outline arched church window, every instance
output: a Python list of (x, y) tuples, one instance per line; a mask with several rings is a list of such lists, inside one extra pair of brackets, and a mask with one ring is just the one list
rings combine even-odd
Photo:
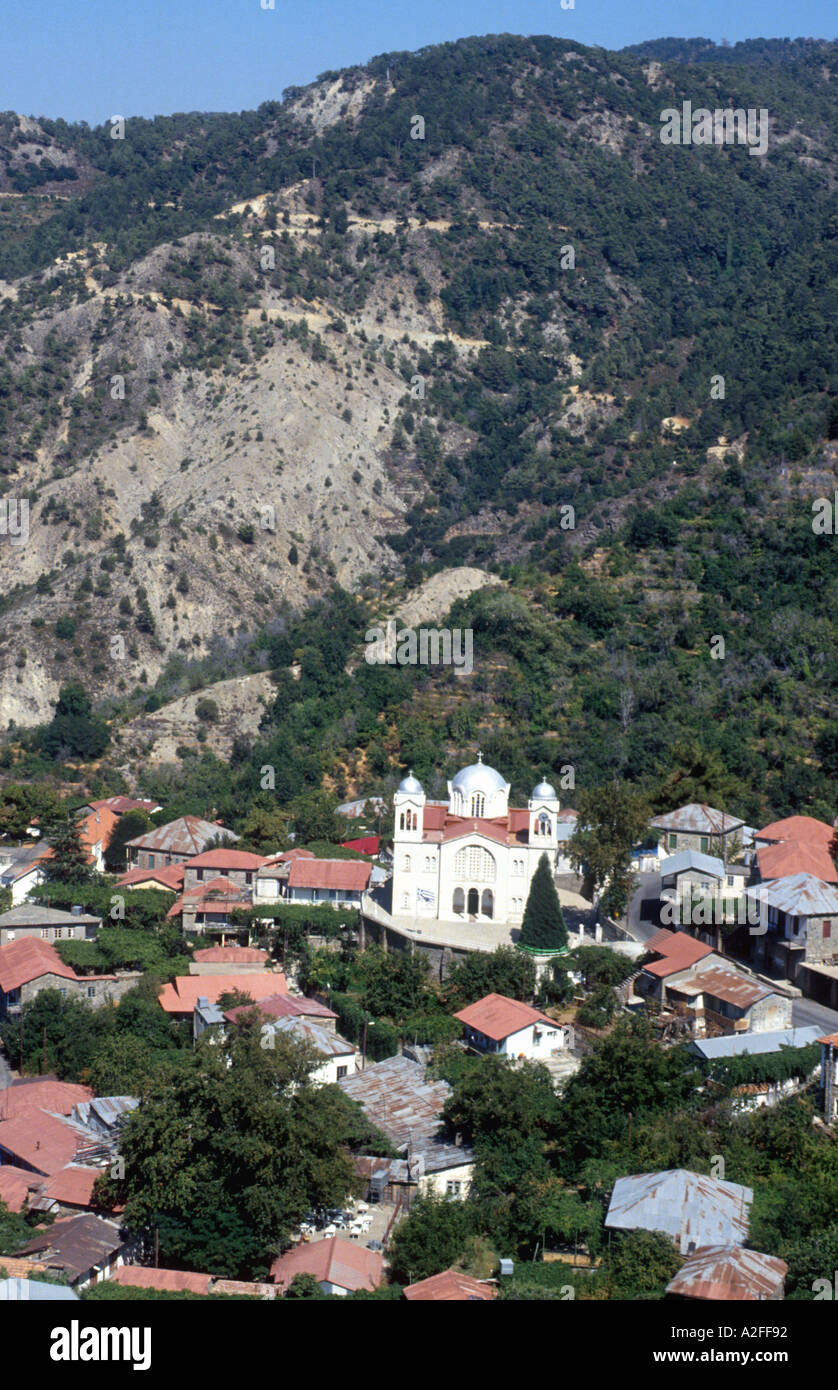
[(477, 845), (472, 845), (462, 849), (456, 854), (454, 864), (454, 877), (462, 880), (466, 879), (476, 882), (496, 882), (496, 864), (492, 855), (484, 847)]
[(471, 815), (478, 818), (483, 817), (485, 808), (485, 797), (483, 793), (473, 793), (471, 799)]
[(410, 872), (411, 868), (411, 859), (409, 855), (405, 855), (403, 862), (403, 868), (405, 872)]

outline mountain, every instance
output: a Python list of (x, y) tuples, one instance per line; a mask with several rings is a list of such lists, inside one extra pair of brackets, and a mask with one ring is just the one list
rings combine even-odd
[[(837, 451), (838, 46), (821, 40), (761, 41), (719, 48), (704, 40), (662, 40), (617, 53), (556, 39), (499, 36), (380, 56), (240, 115), (191, 113), (101, 128), (7, 115), (0, 119), (0, 463), (5, 498), (29, 503), (29, 540), (0, 535), (0, 726), (12, 730), (0, 760), (23, 777), (43, 766), (27, 728), (49, 720), (61, 685), (81, 679), (113, 732), (103, 776), (137, 777), (144, 764), (132, 734), (119, 758), (123, 728), (215, 682), (274, 669), (280, 693), (257, 740), (233, 749), (233, 771), (212, 769), (213, 794), (229, 797), (271, 747), (285, 750), (288, 796), (321, 784), (351, 790), (411, 759), (432, 779), (477, 731), (518, 778), (572, 762), (586, 785), (618, 768), (640, 782), (714, 752), (754, 813), (826, 803), (836, 674), (834, 538), (812, 533), (812, 500), (831, 495)], [(483, 566), (504, 586), (460, 601), (453, 617), (474, 624), (477, 659), (472, 686), (448, 672), (356, 670), (364, 629), (435, 572)], [(662, 112), (695, 108), (768, 110), (767, 147), (663, 144)], [(292, 690), (285, 669), (305, 654)], [(182, 765), (171, 785), (192, 785)]]

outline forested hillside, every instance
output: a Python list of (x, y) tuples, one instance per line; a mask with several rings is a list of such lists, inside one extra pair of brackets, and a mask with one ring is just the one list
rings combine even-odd
[[(0, 464), (5, 495), (30, 501), (29, 543), (0, 538), (4, 620), (0, 698), (5, 773), (22, 781), (95, 756), (84, 776), (110, 790), (138, 783), (179, 811), (214, 804), (231, 825), (250, 801), (288, 799), (322, 785), (337, 794), (384, 789), (409, 764), (433, 791), (477, 741), (522, 795), (535, 776), (573, 766), (578, 787), (620, 775), (647, 786), (656, 800), (720, 799), (756, 823), (802, 809), (831, 820), (838, 751), (835, 536), (813, 533), (812, 502), (833, 494), (838, 443), (838, 46), (823, 42), (660, 40), (617, 54), (551, 38), (498, 36), (385, 55), (239, 115), (193, 113), (94, 129), (45, 118), (0, 122)], [(458, 604), (449, 622), (474, 629), (475, 674), (357, 665), (366, 628), (436, 570), (478, 564), (503, 582)], [(257, 738), (236, 741), (230, 765), (212, 756), (212, 720), (169, 769), (150, 769), (120, 744), (124, 721), (227, 676), (271, 669), (278, 691)], [(767, 109), (768, 148), (662, 145), (661, 110), (694, 107)], [(107, 727), (106, 744), (57, 737), (48, 722), (62, 682), (80, 678)], [(277, 791), (259, 789), (264, 764), (277, 767)]]

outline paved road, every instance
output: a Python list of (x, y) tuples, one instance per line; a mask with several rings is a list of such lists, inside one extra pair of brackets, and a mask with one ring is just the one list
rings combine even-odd
[(838, 1013), (808, 998), (794, 999), (792, 1011), (792, 1021), (794, 1026), (806, 1026), (812, 1024), (822, 1029), (824, 1033), (831, 1033), (838, 1032)]
[(660, 929), (657, 920), (657, 907), (660, 896), (661, 878), (658, 873), (640, 873), (636, 876), (637, 886), (629, 905), (627, 928), (631, 936), (638, 942), (645, 942)]

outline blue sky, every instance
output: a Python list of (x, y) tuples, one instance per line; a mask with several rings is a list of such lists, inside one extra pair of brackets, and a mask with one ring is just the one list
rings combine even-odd
[(575, 0), (574, 9), (561, 9), (560, 0), (344, 0), (274, 0), (275, 9), (262, 9), (267, 0), (16, 0), (4, 0), (0, 38), (0, 109), (100, 123), (113, 115), (151, 115), (190, 110), (241, 110), (280, 96), (284, 87), (305, 84), (324, 70), (352, 65), (384, 51), (412, 49), (473, 34), (506, 33), (552, 34), (614, 49), (657, 36), (697, 36), (734, 41), (750, 37), (836, 37), (838, 25), (832, 0), (728, 0), (705, 0), (700, 6), (663, 0)]

